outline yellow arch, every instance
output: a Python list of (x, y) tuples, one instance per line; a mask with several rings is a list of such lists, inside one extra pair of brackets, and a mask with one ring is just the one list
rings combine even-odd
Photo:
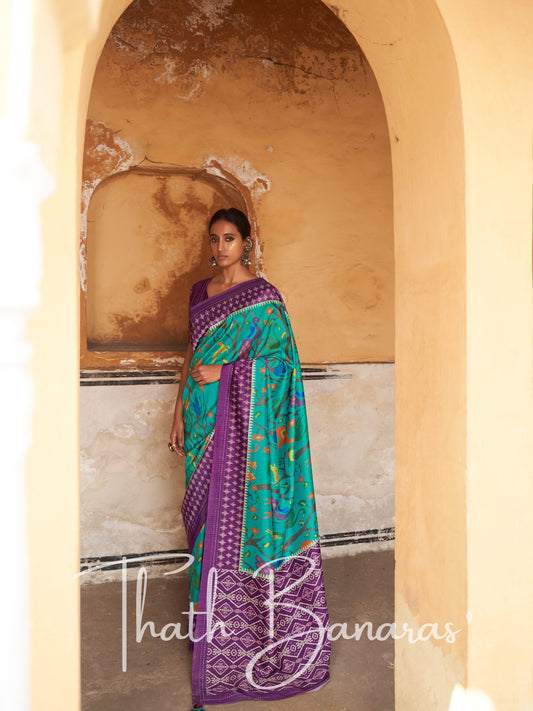
[[(396, 619), (412, 626), (449, 621), (462, 630), (453, 645), (441, 640), (410, 645), (404, 639), (396, 647), (396, 708), (447, 709), (453, 687), (458, 682), (483, 688), (500, 708), (520, 710), (531, 701), (533, 566), (520, 566), (532, 558), (533, 454), (531, 235), (531, 127), (533, 96), (526, 91), (533, 67), (533, 7), (522, 2), (463, 3), (459, 0), (339, 0), (335, 11), (352, 32), (372, 65), (383, 95), (391, 138), (395, 203), (397, 475)], [(38, 33), (35, 47), (29, 135), (41, 146), (44, 163), (57, 180), (57, 192), (43, 207), (44, 256), (41, 305), (32, 319), (29, 332), (35, 354), (31, 369), (35, 384), (34, 442), (28, 458), (28, 511), (31, 577), (33, 708), (77, 708), (79, 693), (78, 583), (72, 576), (78, 571), (78, 454), (78, 308), (77, 260), (81, 161), (87, 103), (97, 60), (112, 25), (129, 4), (129, 0), (81, 0), (74, 4), (60, 0), (36, 0)], [(490, 290), (496, 275), (504, 275), (499, 302)], [(50, 402), (56, 402), (58, 417), (50, 418)], [(506, 576), (516, 581), (512, 592), (505, 585)]]

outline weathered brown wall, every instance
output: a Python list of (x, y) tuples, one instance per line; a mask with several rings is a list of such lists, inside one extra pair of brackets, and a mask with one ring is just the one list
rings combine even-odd
[[(318, 0), (226, 0), (193, 4), (187, 0), (136, 0), (119, 19), (106, 43), (95, 74), (88, 116), (83, 202), (84, 211), (97, 181), (145, 160), (143, 166), (172, 165), (202, 168), (214, 175), (225, 169), (234, 179), (257, 215), (255, 270), (277, 285), (287, 299), (302, 359), (307, 362), (393, 361), (394, 321), (394, 280), (390, 151), (384, 109), (373, 73), (354, 39), (337, 17)], [(159, 265), (154, 252), (141, 247), (142, 233), (135, 236), (135, 248), (147, 268), (126, 270), (120, 260), (108, 257), (128, 242), (132, 224), (113, 204), (118, 183), (105, 199), (90, 207), (88, 228), (89, 340), (145, 344), (153, 340), (158, 321), (176, 328), (178, 336), (166, 343), (180, 342), (188, 292), (187, 279), (210, 275), (209, 265), (197, 262), (200, 251), (190, 245), (204, 229), (212, 206), (210, 198), (200, 199), (188, 214), (182, 214), (174, 230), (163, 208), (152, 204), (152, 235), (146, 230), (147, 242), (157, 230), (160, 249), (194, 256), (194, 266), (179, 262), (156, 278)], [(147, 203), (146, 184), (139, 180), (128, 182), (129, 201), (140, 214)], [(186, 201), (186, 189), (174, 195), (174, 206)], [(91, 261), (91, 246), (98, 243), (100, 259)], [(138, 284), (148, 285), (140, 300)], [(176, 316), (167, 318), (173, 302)], [(140, 217), (141, 233), (147, 225)]]

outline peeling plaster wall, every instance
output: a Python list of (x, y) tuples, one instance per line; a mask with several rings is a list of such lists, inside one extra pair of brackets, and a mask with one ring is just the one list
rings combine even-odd
[[(323, 535), (391, 528), (394, 524), (394, 269), (390, 149), (383, 103), (373, 74), (356, 41), (334, 14), (318, 0), (194, 0), (136, 0), (117, 22), (103, 50), (95, 75), (88, 114), (82, 203), (88, 231), (82, 233), (83, 276), (87, 291), (87, 334), (94, 347), (168, 348), (170, 369), (186, 332), (188, 282), (210, 275), (205, 226), (216, 200), (195, 178), (187, 188), (178, 172), (186, 168), (233, 184), (251, 218), (256, 249), (253, 270), (276, 284), (286, 299), (303, 363), (331, 364), (336, 373), (305, 381), (320, 531)], [(148, 380), (143, 384), (82, 387), (82, 556), (99, 556), (186, 548), (180, 513), (184, 477), (181, 464), (166, 448), (177, 386)], [(326, 556), (392, 545), (385, 541), (326, 547)], [(175, 175), (143, 177), (130, 169), (134, 167), (177, 171)], [(120, 365), (135, 367), (137, 359), (124, 357)], [(164, 186), (168, 200), (154, 200)]]
[[(136, 0), (119, 19), (105, 44), (95, 74), (89, 107), (84, 168), (84, 206), (98, 181), (131, 165), (187, 166), (225, 171), (245, 187), (257, 218), (255, 232), (262, 255), (261, 272), (282, 291), (287, 300), (302, 358), (306, 362), (378, 362), (394, 360), (394, 274), (391, 157), (385, 113), (377, 82), (359, 46), (340, 20), (320, 0), (228, 0), (222, 3), (186, 0)], [(118, 220), (108, 226), (110, 237), (122, 228)], [(117, 284), (121, 284), (121, 266), (116, 264)], [(198, 230), (198, 216), (190, 217)]]
[[(394, 524), (394, 372), (392, 364), (353, 364), (334, 367), (338, 376), (319, 380), (306, 380), (305, 385), (315, 486), (317, 490), (317, 508), (323, 534), (388, 528)], [(347, 553), (343, 547), (340, 553)]]
[[(177, 384), (111, 385), (108, 380), (106, 385), (81, 388), (82, 401), (81, 420), (81, 556), (89, 557), (185, 549), (187, 545), (180, 509), (184, 491), (184, 468), (182, 460), (169, 452), (166, 444), (175, 401)], [(386, 528), (394, 525), (394, 373), (392, 364), (356, 364), (339, 366), (319, 379), (305, 379), (305, 387), (320, 533), (324, 535)], [(324, 547), (324, 556), (342, 555), (391, 546), (390, 541)]]
[(83, 503), (81, 517), (82, 543), (81, 556), (93, 556), (183, 548), (187, 545), (179, 509), (183, 496), (184, 466), (180, 458), (171, 455), (167, 447), (169, 424), (172, 418), (176, 388), (174, 385), (152, 385), (100, 386), (82, 388), (83, 404), (81, 415), (81, 497)]
[(83, 291), (87, 290), (86, 260), (87, 224), (87, 216), (90, 200), (95, 189), (104, 178), (128, 169), (134, 162), (133, 150), (121, 137), (116, 135), (102, 122), (94, 122), (87, 119), (84, 152), (83, 175), (81, 196), (80, 275), (80, 283)]
[(188, 295), (193, 283), (204, 277), (211, 254), (208, 243), (204, 236), (204, 216), (230, 202), (239, 208), (245, 209), (244, 201), (239, 193), (217, 176), (183, 169), (174, 173), (122, 173), (106, 180), (98, 186), (91, 201), (89, 215), (91, 234), (87, 254), (87, 343), (92, 348), (109, 348), (120, 343), (123, 349), (135, 345), (144, 350), (152, 348), (176, 350), (186, 349), (188, 325)]

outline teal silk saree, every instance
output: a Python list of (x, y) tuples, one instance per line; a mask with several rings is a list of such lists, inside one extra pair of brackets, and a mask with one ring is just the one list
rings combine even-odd
[(206, 294), (207, 280), (192, 287), (190, 312), (193, 353), (191, 364), (222, 364), (221, 381), (201, 386), (188, 375), (183, 395), (186, 461), (186, 490), (182, 511), (193, 561), (190, 571), (190, 598), (196, 608), (193, 647), (193, 698), (196, 703), (226, 703), (248, 698), (282, 698), (318, 688), (327, 682), (330, 650), (327, 635), (328, 618), (323, 584), (305, 402), (300, 365), (289, 318), (279, 291), (263, 279), (251, 279), (209, 299)]

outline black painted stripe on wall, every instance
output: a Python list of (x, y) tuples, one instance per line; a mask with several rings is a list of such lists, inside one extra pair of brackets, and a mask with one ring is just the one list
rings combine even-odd
[[(105, 565), (105, 570), (117, 570), (123, 567), (123, 559), (126, 558), (126, 568), (135, 568), (140, 567), (141, 562), (136, 559), (143, 558), (149, 559), (141, 561), (143, 566), (163, 565), (173, 562), (183, 562), (183, 554), (188, 554), (188, 549), (167, 550), (123, 555), (86, 557), (80, 559), (80, 571), (82, 572), (99, 565)], [(395, 530), (393, 526), (385, 528), (327, 534), (320, 537), (320, 543), (323, 548), (327, 547), (395, 540)], [(150, 560), (150, 556), (155, 556)]]
[[(80, 372), (80, 387), (93, 386), (145, 385), (150, 384), (178, 384), (180, 380), (180, 370), (161, 370), (153, 371), (149, 370), (127, 371), (114, 370), (108, 371), (85, 370)], [(302, 367), (303, 380), (352, 379), (352, 372), (332, 370), (325, 368)]]

